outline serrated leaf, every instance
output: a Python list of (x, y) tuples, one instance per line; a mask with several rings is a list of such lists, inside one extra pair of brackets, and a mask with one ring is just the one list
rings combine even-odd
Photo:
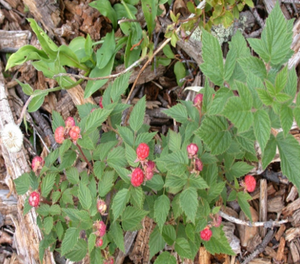
[(76, 244), (78, 240), (80, 231), (78, 228), (74, 227), (71, 227), (66, 230), (64, 238), (62, 242), (61, 249), (61, 255), (65, 255), (68, 252), (73, 249)]
[(261, 109), (262, 110), (257, 110), (254, 114), (254, 133), (256, 138), (259, 143), (260, 147), (261, 147), (262, 151), (264, 150), (268, 140), (269, 140), (270, 136), (271, 128), (271, 122), (269, 116), (265, 111)]
[(72, 167), (71, 167), (67, 169), (66, 172), (66, 176), (70, 183), (75, 184), (79, 183), (79, 173), (77, 169), (78, 168)]
[(78, 240), (75, 246), (68, 252), (65, 255), (66, 258), (72, 261), (77, 262), (83, 259), (85, 256), (87, 252), (87, 242), (83, 239), (78, 239)]
[(136, 138), (135, 141), (134, 146), (136, 147), (141, 143), (146, 143), (146, 144), (150, 143), (150, 142), (156, 134), (156, 132), (150, 132), (152, 133), (146, 132), (144, 133), (139, 133)]
[(159, 230), (158, 226), (156, 226), (150, 235), (149, 243), (150, 253), (149, 259), (150, 259), (157, 253), (164, 248), (166, 243), (163, 238)]
[(237, 178), (242, 176), (246, 174), (254, 168), (254, 166), (252, 166), (245, 162), (239, 161), (240, 162), (235, 162), (228, 173), (233, 177)]
[(249, 206), (248, 200), (251, 200), (252, 198), (248, 193), (244, 192), (238, 192), (237, 195), (238, 204), (239, 204), (242, 210), (248, 218), (251, 222), (252, 221), (252, 217), (250, 209), (250, 204)]
[(262, 103), (266, 105), (267, 106), (268, 106), (272, 105), (274, 101), (272, 97), (273, 96), (270, 96), (266, 90), (262, 89), (256, 89), (257, 92)]
[(30, 183), (30, 177), (29, 173), (24, 173), (19, 177), (14, 180), (15, 185), (17, 193), (20, 195), (22, 195), (26, 193), (29, 189)]
[(112, 151), (109, 152), (107, 158), (107, 163), (110, 167), (115, 168), (116, 166), (119, 167), (126, 167), (127, 163), (126, 159), (124, 159), (125, 155), (125, 151), (123, 147), (119, 146), (120, 147), (113, 148)]
[(180, 86), (182, 86), (184, 82), (184, 79), (186, 75), (186, 70), (183, 63), (181, 61), (177, 61), (174, 66), (174, 73), (176, 77), (177, 84)]
[(36, 207), (36, 211), (39, 215), (43, 216), (46, 216), (50, 214), (50, 206), (47, 204), (41, 204), (37, 209)]
[(85, 132), (88, 134), (94, 130), (98, 127), (102, 125), (102, 124), (107, 118), (110, 114), (112, 112), (113, 108), (109, 109), (105, 108), (101, 109), (102, 108), (98, 108), (88, 115), (85, 125)]
[[(223, 84), (224, 80), (223, 76), (224, 76), (223, 56), (220, 45), (217, 39), (218, 38), (213, 37), (211, 34), (204, 30), (202, 30), (202, 55), (204, 63), (200, 65), (201, 70), (204, 74), (206, 76), (215, 84), (220, 86)], [(214, 56), (210, 55), (214, 54)]]
[(114, 181), (114, 177), (115, 171), (105, 171), (103, 177), (99, 181), (98, 186), (98, 190), (99, 196), (104, 197), (105, 197), (108, 192), (110, 192), (110, 191), (113, 186)]
[(176, 238), (176, 232), (174, 226), (170, 225), (164, 225), (163, 228), (162, 235), (164, 239), (168, 244), (168, 245), (172, 246)]
[(203, 121), (200, 127), (195, 133), (198, 136), (206, 143), (211, 150), (211, 154), (218, 155), (216, 154), (221, 154), (226, 151), (229, 147), (232, 141), (231, 135), (229, 131), (228, 130), (228, 124), (227, 120), (223, 117), (213, 116), (207, 116)]
[(96, 238), (96, 235), (94, 233), (92, 233), (89, 235), (88, 242), (88, 251), (90, 254), (95, 247), (96, 241), (97, 236)]
[(91, 207), (92, 203), (92, 199), (90, 191), (87, 186), (81, 183), (79, 186), (78, 198), (79, 198), (80, 203), (84, 209), (88, 210)]
[(141, 209), (143, 208), (144, 201), (145, 197), (145, 194), (142, 188), (140, 187), (135, 187), (137, 188), (133, 188), (130, 190), (131, 196), (131, 203), (135, 206)]
[(110, 232), (114, 242), (121, 251), (125, 253), (125, 247), (124, 242), (123, 231), (121, 227), (118, 222), (115, 222), (110, 225)]
[(162, 228), (166, 221), (170, 208), (170, 199), (165, 195), (160, 195), (156, 200), (154, 204), (154, 217), (156, 221), (161, 232), (162, 232)]
[(161, 111), (165, 114), (176, 120), (177, 122), (184, 123), (188, 120), (188, 116), (186, 107), (181, 104), (176, 104), (176, 105), (169, 109)]
[(290, 107), (286, 105), (282, 105), (280, 111), (280, 119), (284, 135), (286, 136), (289, 132), (293, 123), (293, 111)]
[(239, 58), (238, 61), (239, 65), (240, 65), (246, 75), (250, 72), (263, 80), (267, 77), (267, 72), (264, 64), (263, 61), (256, 57), (255, 57), (249, 56), (251, 57)]
[(201, 176), (194, 174), (192, 175), (191, 175), (189, 179), (189, 183), (191, 187), (195, 187), (197, 189), (204, 189), (209, 188), (208, 184), (206, 182)]
[(284, 138), (284, 136), (282, 132), (281, 132), (276, 136), (276, 141), (278, 146), (281, 162), (281, 167), (283, 175), (285, 175), (295, 186), (296, 184), (297, 189), (300, 190), (300, 179), (299, 177), (300, 165), (299, 161), (300, 157), (300, 147), (298, 142), (293, 136), (289, 134)]
[(181, 256), (179, 257), (191, 259), (193, 258), (193, 255), (190, 246), (188, 242), (185, 238), (177, 238), (175, 244), (175, 251)]
[(61, 213), (61, 209), (59, 205), (57, 204), (55, 204), (51, 206), (49, 212), (50, 214), (54, 216), (55, 215), (60, 215)]
[(188, 164), (188, 160), (187, 151), (185, 150), (181, 151), (177, 151), (167, 155), (163, 156), (160, 160), (160, 161), (164, 162), (166, 167), (169, 171), (171, 173), (180, 176), (184, 174), (185, 174)]
[(174, 152), (178, 150), (180, 150), (181, 146), (181, 136), (180, 134), (173, 131), (174, 130), (169, 130), (169, 140), (168, 145), (170, 150)]
[(176, 258), (168, 252), (164, 252), (160, 254), (156, 259), (154, 263), (155, 264), (176, 264), (177, 262), (176, 263)]
[(95, 249), (91, 252), (90, 257), (90, 262), (93, 263), (101, 264), (103, 263), (103, 259), (102, 252), (100, 248), (93, 248)]
[(129, 121), (130, 127), (131, 127), (133, 131), (138, 131), (141, 127), (144, 122), (144, 118), (146, 106), (146, 98), (145, 96), (141, 98), (134, 107), (130, 115)]
[(117, 124), (117, 128), (120, 135), (124, 142), (125, 143), (126, 143), (131, 146), (135, 145), (134, 144), (134, 136), (132, 131), (127, 127), (119, 126)]
[(56, 173), (50, 173), (46, 175), (43, 180), (41, 186), (41, 194), (43, 197), (47, 197), (50, 192), (53, 189), (54, 181), (55, 183)]
[(225, 81), (229, 81), (234, 71), (236, 65), (236, 61), (238, 57), (237, 58), (237, 54), (234, 49), (230, 49), (228, 53), (227, 54), (225, 64), (225, 75), (224, 77)]
[(122, 189), (116, 194), (113, 200), (111, 208), (112, 208), (113, 213), (114, 217), (114, 221), (116, 221), (119, 216), (121, 215), (127, 204), (129, 200), (130, 194), (128, 189)]
[(220, 182), (216, 184), (212, 186), (211, 185), (208, 191), (207, 201), (208, 200), (210, 202), (214, 199), (218, 197), (220, 195), (223, 190), (225, 186), (225, 182)]
[(49, 217), (51, 216), (47, 217), (44, 219), (44, 223), (42, 224), (44, 224), (44, 228), (45, 234), (49, 234), (51, 231), (53, 227), (53, 217)]
[(131, 167), (136, 167), (140, 164), (138, 162), (134, 162), (137, 160), (137, 156), (136, 152), (132, 147), (125, 143), (125, 155), (126, 159)]
[(226, 104), (228, 99), (233, 96), (233, 92), (230, 89), (226, 88), (220, 88), (216, 93), (212, 103), (208, 110), (208, 114), (211, 115), (213, 115), (220, 114), (223, 110)]
[(124, 231), (132, 231), (136, 230), (140, 228), (139, 226), (142, 220), (148, 213), (148, 212), (135, 207), (129, 206), (128, 207), (127, 206), (122, 214), (122, 226)]
[(197, 188), (189, 187), (182, 192), (179, 197), (179, 203), (182, 209), (186, 215), (188, 220), (192, 221), (192, 223), (195, 223), (196, 214), (198, 205), (198, 197), (196, 189)]
[(267, 142), (266, 147), (262, 155), (262, 163), (263, 171), (268, 166), (273, 159), (276, 153), (276, 141), (275, 137), (271, 134), (269, 141)]

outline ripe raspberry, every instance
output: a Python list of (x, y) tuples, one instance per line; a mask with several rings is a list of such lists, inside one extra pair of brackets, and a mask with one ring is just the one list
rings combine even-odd
[(66, 128), (70, 128), (74, 126), (75, 126), (75, 122), (74, 118), (69, 116), (65, 121), (65, 124)]
[(138, 187), (139, 186), (143, 183), (144, 179), (144, 174), (142, 170), (143, 169), (137, 168), (136, 167), (132, 173), (131, 178), (131, 182), (134, 187)]
[(222, 221), (222, 217), (221, 216), (217, 214), (217, 216), (216, 214), (213, 220), (213, 226), (218, 227), (221, 225)]
[(37, 207), (39, 205), (40, 199), (40, 194), (34, 191), (34, 192), (31, 193), (29, 197), (29, 201), (28, 199), (30, 206), (35, 207)]
[(76, 142), (78, 138), (81, 138), (80, 132), (80, 128), (78, 126), (74, 126), (70, 128), (69, 134), (71, 139)]
[(33, 158), (32, 161), (32, 169), (35, 173), (36, 172), (41, 169), (42, 169), (43, 166), (45, 162), (44, 161), (42, 157), (38, 156), (37, 156)]
[(154, 171), (157, 171), (155, 167), (156, 167), (156, 166), (155, 162), (149, 160), (145, 165), (144, 169), (145, 171), (145, 177), (147, 180), (151, 180), (154, 174)]
[(256, 186), (256, 182), (255, 178), (251, 175), (246, 175), (244, 179), (246, 189), (248, 192), (252, 192), (254, 191)]
[(198, 146), (196, 144), (192, 143), (187, 146), (187, 150), (189, 158), (191, 158), (197, 154), (198, 150)]
[(146, 143), (143, 143), (139, 144), (139, 145), (136, 150), (137, 157), (140, 161), (144, 161), (149, 155), (150, 148), (149, 147)]
[(97, 201), (97, 208), (98, 212), (102, 215), (106, 215), (105, 210), (106, 212), (107, 207), (106, 203), (104, 202), (106, 201), (104, 201), (100, 199), (100, 200)]
[(201, 171), (203, 170), (203, 164), (201, 160), (197, 158), (195, 160), (196, 170)]
[(99, 102), (100, 109), (101, 107), (103, 110), (103, 105), (102, 100), (103, 102), (103, 97), (101, 95)]
[(207, 227), (201, 231), (200, 234), (201, 239), (205, 241), (209, 241), (212, 235), (212, 231)]
[(65, 128), (62, 126), (58, 127), (57, 127), (55, 131), (55, 141), (60, 144), (62, 144), (65, 138), (64, 139)]
[(96, 241), (96, 247), (101, 247), (103, 244), (103, 239), (102, 238), (98, 238)]
[(194, 104), (194, 106), (200, 106), (200, 105), (203, 100), (203, 94), (200, 94), (200, 93), (196, 95), (193, 102)]
[(95, 233), (97, 236), (102, 237), (105, 235), (106, 231), (106, 226), (104, 222), (102, 221), (96, 221), (94, 225), (96, 228), (97, 229)]

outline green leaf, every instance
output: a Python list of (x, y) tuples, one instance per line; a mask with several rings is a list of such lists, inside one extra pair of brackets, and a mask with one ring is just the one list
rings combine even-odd
[(227, 81), (229, 81), (234, 71), (236, 65), (237, 55), (236, 51), (234, 49), (230, 49), (228, 53), (227, 54), (225, 64), (225, 69), (224, 67), (225, 74), (224, 79)]
[(95, 248), (96, 240), (97, 237), (96, 236), (94, 233), (92, 233), (89, 235), (88, 242), (88, 251), (91, 255), (92, 250)]
[(197, 189), (204, 189), (209, 188), (209, 187), (206, 182), (201, 176), (194, 174), (192, 174), (189, 179), (189, 183), (191, 187), (195, 187)]
[(130, 192), (131, 194), (131, 203), (135, 206), (141, 209), (143, 208), (143, 206), (145, 198), (145, 194), (142, 188), (141, 187), (137, 187), (135, 188), (131, 188)]
[(97, 263), (102, 264), (103, 262), (103, 258), (102, 253), (100, 248), (93, 248), (95, 249), (91, 252), (90, 257), (90, 263)]
[(109, 62), (114, 54), (115, 50), (115, 44), (114, 31), (111, 32), (106, 34), (105, 37), (104, 42), (100, 49), (98, 49), (96, 54), (97, 62), (97, 66), (99, 69), (103, 69)]
[(184, 123), (188, 120), (188, 116), (186, 108), (181, 104), (176, 104), (176, 105), (169, 109), (161, 111), (164, 113), (177, 121), (177, 122)]
[(79, 237), (80, 230), (78, 228), (74, 227), (71, 227), (67, 229), (63, 240), (62, 242), (61, 249), (61, 255), (65, 255), (68, 252), (73, 249), (76, 244)]
[(175, 58), (175, 56), (169, 44), (168, 44), (164, 46), (163, 49), (164, 54), (167, 58), (171, 59)]
[(121, 137), (124, 142), (125, 143), (131, 146), (135, 145), (134, 144), (134, 136), (132, 131), (127, 127), (119, 126), (117, 124), (117, 128), (119, 133)]
[(169, 132), (169, 140), (168, 144), (169, 148), (172, 152), (174, 152), (181, 149), (181, 135), (178, 133), (177, 133), (170, 129), (168, 132)]
[(300, 127), (300, 106), (296, 106), (293, 111), (294, 116), (295, 120), (297, 123), (298, 127)]
[(162, 235), (164, 239), (168, 244), (168, 245), (172, 246), (176, 238), (176, 232), (174, 226), (170, 225), (164, 225), (163, 228)]
[(48, 94), (44, 93), (43, 94), (37, 95), (33, 97), (28, 106), (28, 112), (31, 112), (29, 113), (35, 112), (40, 108), (44, 101), (45, 97)]
[(115, 196), (112, 203), (112, 206), (111, 206), (114, 217), (114, 221), (116, 221), (119, 216), (121, 215), (125, 208), (127, 203), (128, 203), (130, 196), (129, 190), (127, 189), (123, 189), (119, 191)]
[(90, 191), (86, 185), (82, 183), (80, 183), (79, 188), (78, 196), (80, 203), (84, 209), (88, 210), (91, 207), (92, 203), (92, 199)]
[(14, 180), (15, 185), (17, 193), (20, 195), (24, 195), (29, 189), (30, 183), (30, 177), (29, 173), (24, 173), (19, 177)]
[(179, 61), (177, 61), (174, 66), (174, 71), (176, 78), (177, 84), (180, 86), (182, 86), (184, 82), (184, 79), (186, 75), (186, 70), (183, 63)]
[(257, 140), (262, 150), (263, 151), (270, 137), (271, 127), (271, 122), (269, 116), (264, 110), (260, 109), (261, 110), (257, 110), (254, 114), (254, 133)]
[(125, 253), (125, 247), (124, 242), (123, 231), (119, 223), (118, 222), (114, 222), (110, 225), (110, 229), (109, 229), (114, 242), (121, 251)]
[(271, 134), (271, 136), (262, 155), (262, 169), (264, 170), (268, 166), (275, 156), (276, 152), (276, 141), (275, 137)]
[(207, 201), (208, 200), (210, 202), (214, 199), (218, 197), (222, 192), (225, 186), (225, 182), (220, 182), (216, 184), (212, 186), (211, 185), (208, 191)]
[(198, 136), (206, 143), (211, 150), (211, 154), (215, 155), (224, 153), (229, 147), (232, 141), (231, 135), (229, 131), (228, 130), (228, 124), (227, 120), (223, 117), (213, 116), (207, 116), (203, 121), (200, 127), (195, 133)]
[(116, 29), (117, 25), (117, 16), (115, 11), (112, 7), (110, 2), (108, 1), (110, 0), (103, 0), (99, 1), (94, 1), (89, 4), (92, 7), (96, 9), (104, 16), (108, 17), (111, 21), (113, 25), (114, 29)]
[(244, 192), (238, 192), (237, 195), (238, 204), (239, 204), (242, 210), (251, 222), (252, 220), (251, 212), (250, 210), (250, 206), (248, 202), (248, 200), (251, 200), (252, 198), (248, 193)]
[(131, 113), (129, 120), (130, 128), (131, 126), (132, 130), (136, 132), (137, 131), (141, 128), (143, 123), (144, 123), (144, 119), (146, 104), (146, 96), (142, 97), (134, 107)]
[(61, 209), (59, 205), (57, 204), (55, 204), (51, 206), (49, 212), (50, 214), (54, 216), (55, 215), (60, 215), (61, 213)]
[(140, 164), (137, 162), (135, 162), (137, 158), (137, 156), (136, 152), (132, 147), (127, 144), (125, 144), (125, 155), (127, 162), (128, 160), (129, 165), (133, 167), (136, 167)]
[(154, 204), (154, 217), (157, 223), (160, 230), (161, 232), (162, 230), (162, 228), (166, 221), (170, 208), (170, 202), (169, 198), (165, 195), (160, 195), (156, 200)]
[(119, 146), (120, 147), (113, 148), (112, 151), (109, 152), (107, 158), (107, 163), (111, 168), (115, 168), (116, 166), (121, 167), (126, 167), (127, 163), (126, 159), (124, 158), (125, 156), (125, 151), (123, 147)]
[(257, 92), (262, 103), (266, 105), (267, 106), (268, 106), (272, 105), (274, 100), (273, 99), (271, 95), (269, 95), (269, 94), (266, 90), (262, 89), (256, 89)]
[(128, 88), (129, 80), (131, 73), (132, 72), (128, 72), (124, 74), (123, 74), (119, 77), (115, 79), (112, 85), (112, 88), (110, 93), (111, 99), (114, 102), (118, 100), (119, 100), (120, 96), (125, 93), (126, 89)]
[(79, 183), (79, 173), (77, 169), (78, 168), (72, 167), (71, 167), (67, 169), (66, 172), (66, 176), (70, 183), (75, 184)]
[(289, 132), (293, 123), (293, 111), (290, 107), (286, 105), (282, 105), (280, 111), (280, 119), (283, 131), (284, 136), (288, 136), (287, 135)]
[(223, 56), (220, 45), (217, 39), (218, 38), (213, 37), (211, 34), (204, 30), (202, 32), (202, 55), (204, 63), (200, 65), (201, 70), (204, 74), (206, 76), (215, 84), (220, 86), (223, 84), (224, 80), (224, 75)]
[(285, 87), (288, 79), (288, 67), (286, 66), (277, 74), (275, 82), (276, 95), (277, 94), (282, 91)]
[(55, 182), (56, 174), (57, 173), (50, 173), (46, 175), (43, 180), (41, 186), (41, 194), (43, 197), (47, 197), (49, 193), (50, 193), (53, 188), (54, 182)]
[(220, 88), (216, 93), (212, 103), (207, 112), (209, 115), (213, 115), (220, 114), (223, 110), (226, 104), (228, 99), (233, 96), (233, 92), (230, 89), (226, 88)]
[(239, 161), (240, 162), (235, 162), (228, 173), (229, 174), (233, 177), (237, 178), (242, 176), (246, 174), (254, 168), (254, 166), (252, 166), (245, 162)]
[(283, 175), (285, 175), (295, 186), (296, 184), (297, 189), (300, 190), (300, 179), (299, 177), (300, 165), (299, 161), (300, 157), (300, 147), (298, 142), (293, 136), (289, 134), (288, 133), (286, 137), (285, 138), (282, 132), (281, 132), (276, 136), (276, 141), (278, 146), (281, 162), (281, 167)]
[(55, 132), (56, 128), (60, 126), (65, 126), (65, 123), (62, 117), (58, 112), (54, 111), (52, 111), (52, 128), (53, 132)]
[(185, 174), (187, 168), (188, 162), (188, 158), (186, 149), (182, 151), (177, 151), (167, 155), (164, 155), (161, 159), (160, 157), (160, 161), (163, 161), (165, 164), (165, 166), (169, 171), (171, 173), (179, 176)]
[(131, 172), (128, 170), (122, 167), (116, 166), (114, 166), (114, 169), (117, 173), (122, 179), (125, 183), (130, 184), (131, 180), (129, 176)]
[(135, 207), (129, 206), (127, 207), (126, 207), (122, 215), (122, 226), (124, 231), (132, 231), (136, 230), (140, 228), (140, 223), (144, 217), (148, 214), (148, 212)]
[(175, 257), (168, 252), (164, 252), (160, 254), (155, 261), (154, 264), (176, 264), (177, 262)]
[(93, 111), (93, 112), (88, 115), (85, 125), (85, 132), (88, 134), (94, 130), (98, 127), (102, 125), (102, 124), (108, 117), (112, 111), (112, 109), (102, 109), (100, 108)]
[(149, 259), (152, 259), (153, 256), (161, 250), (164, 249), (166, 243), (163, 238), (159, 230), (158, 226), (156, 226), (152, 232), (150, 236), (149, 242), (150, 254)]
[(179, 255), (181, 258), (185, 258), (192, 259), (193, 257), (193, 255), (190, 246), (188, 242), (185, 238), (177, 238), (175, 244), (175, 250)]
[(37, 209), (36, 207), (36, 211), (39, 215), (43, 216), (45, 216), (49, 215), (50, 211), (50, 206), (47, 204), (41, 204)]
[(49, 217), (51, 216), (47, 217), (44, 219), (44, 223), (42, 224), (44, 224), (44, 228), (45, 234), (49, 234), (51, 231), (53, 227), (53, 217)]
[(178, 191), (186, 184), (188, 179), (185, 174), (181, 175), (174, 175), (170, 173), (168, 173), (166, 178), (165, 187), (168, 187), (179, 190)]
[(258, 58), (254, 57), (250, 56), (252, 57), (248, 57), (240, 58), (239, 57), (238, 62), (245, 74), (248, 75), (250, 72), (263, 80), (266, 79), (267, 75), (267, 72), (264, 64), (263, 61)]
[(182, 209), (186, 215), (187, 216), (187, 220), (189, 220), (193, 223), (195, 223), (196, 214), (198, 205), (198, 195), (196, 189), (197, 188), (190, 187), (186, 189), (180, 194), (179, 201), (180, 205)]
[(71, 251), (70, 251), (66, 254), (65, 255), (66, 258), (72, 261), (77, 262), (83, 259), (87, 253), (87, 242), (83, 239), (78, 239), (77, 243), (76, 244), (72, 249)]
[(111, 188), (113, 187), (115, 171), (107, 171), (107, 169), (104, 173), (104, 174), (100, 181), (99, 179), (98, 186), (98, 190), (99, 196), (104, 197), (106, 196), (109, 191), (110, 193)]

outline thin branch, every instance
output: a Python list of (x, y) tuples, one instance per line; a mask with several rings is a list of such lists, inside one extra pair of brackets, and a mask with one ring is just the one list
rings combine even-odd
[(286, 219), (279, 221), (275, 221), (271, 220), (264, 222), (256, 222), (244, 221), (228, 215), (222, 211), (219, 211), (219, 215), (230, 222), (241, 225), (245, 225), (250, 227), (254, 227), (263, 226), (266, 228), (270, 228), (275, 226), (279, 226), (288, 222), (290, 221), (287, 219)]
[(22, 122), (24, 116), (26, 112), (26, 110), (29, 104), (33, 98), (32, 94), (27, 100), (25, 104), (22, 109), (21, 114), (20, 112), (20, 116), (16, 123), (19, 127)]

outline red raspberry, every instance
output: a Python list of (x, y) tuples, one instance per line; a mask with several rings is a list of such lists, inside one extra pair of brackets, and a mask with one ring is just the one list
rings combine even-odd
[(200, 94), (200, 93), (196, 95), (193, 102), (194, 104), (194, 106), (199, 106), (203, 100), (203, 94)]
[(104, 201), (100, 199), (100, 200), (97, 201), (97, 208), (98, 212), (102, 215), (106, 215), (105, 210), (106, 212), (107, 207), (106, 203), (104, 202), (106, 201)]
[(101, 107), (103, 110), (103, 105), (102, 100), (103, 102), (103, 97), (101, 95), (99, 102), (100, 109)]
[(70, 128), (74, 126), (75, 126), (75, 121), (73, 117), (69, 117), (65, 120), (65, 124), (66, 128)]
[(35, 207), (37, 207), (39, 205), (40, 199), (40, 194), (34, 191), (34, 192), (31, 193), (29, 197), (29, 201), (28, 199), (30, 206)]
[(144, 161), (149, 155), (150, 148), (149, 147), (146, 143), (143, 143), (139, 144), (139, 145), (136, 150), (137, 157), (140, 161)]
[(147, 162), (144, 169), (145, 169), (145, 177), (147, 180), (151, 180), (154, 174), (154, 171), (157, 171), (155, 167), (156, 167), (156, 166), (155, 162), (149, 160), (148, 162), (147, 160)]
[(201, 171), (203, 170), (203, 164), (201, 160), (197, 158), (195, 160), (196, 170)]
[(71, 139), (76, 142), (78, 138), (81, 138), (80, 132), (80, 128), (78, 126), (74, 126), (70, 128), (69, 134)]
[(187, 146), (187, 150), (189, 158), (191, 158), (197, 154), (198, 150), (198, 146), (196, 144), (192, 143)]
[(205, 241), (209, 241), (212, 235), (212, 231), (207, 227), (201, 231), (200, 234), (201, 239)]
[(255, 178), (251, 175), (246, 175), (244, 179), (246, 189), (248, 192), (252, 192), (254, 191), (256, 186), (256, 182)]
[(41, 169), (42, 169), (43, 166), (45, 162), (44, 161), (42, 157), (38, 156), (37, 156), (33, 158), (32, 161), (32, 169), (35, 173), (36, 172)]
[(102, 238), (98, 238), (96, 241), (96, 247), (101, 247), (103, 244), (103, 239)]
[(142, 170), (143, 169), (137, 168), (136, 167), (132, 173), (131, 178), (131, 182), (134, 187), (138, 187), (139, 186), (143, 183), (144, 179), (144, 174)]
[(96, 221), (94, 225), (96, 228), (97, 229), (95, 233), (97, 236), (102, 237), (105, 235), (106, 231), (106, 226), (104, 222), (102, 221)]
[(62, 144), (65, 138), (64, 139), (65, 128), (62, 126), (58, 127), (57, 127), (55, 131), (55, 141), (60, 144)]

